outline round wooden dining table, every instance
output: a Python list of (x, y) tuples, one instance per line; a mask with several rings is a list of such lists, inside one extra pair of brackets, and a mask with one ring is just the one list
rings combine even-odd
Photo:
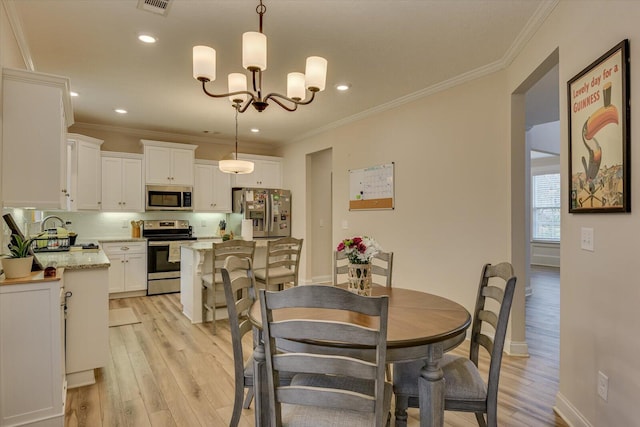
[[(399, 288), (390, 288), (374, 285), (372, 289), (372, 296), (388, 295), (389, 299), (387, 342), (387, 363), (398, 363), (424, 359), (425, 363), (419, 381), (421, 427), (444, 426), (444, 384), (443, 373), (438, 364), (444, 353), (456, 347), (465, 339), (466, 331), (471, 323), (471, 315), (463, 306), (446, 298), (423, 292)], [(260, 338), (254, 352), (254, 367), (255, 411), (256, 426), (269, 426), (268, 391), (266, 385), (266, 372), (264, 347)], [(274, 320), (282, 320), (286, 318), (307, 318), (333, 320), (348, 320), (349, 313), (344, 311), (315, 309), (284, 309), (273, 312)], [(257, 300), (252, 306), (249, 313), (250, 320), (259, 334), (262, 324), (260, 304)], [(364, 325), (369, 321), (378, 321), (371, 319), (359, 321)], [(313, 345), (316, 349), (322, 345)], [(328, 346), (332, 343), (321, 343)], [(347, 352), (354, 349), (343, 349)]]

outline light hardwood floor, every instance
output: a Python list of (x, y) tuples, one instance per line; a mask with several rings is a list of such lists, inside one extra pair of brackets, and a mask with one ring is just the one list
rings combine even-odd
[[(110, 356), (108, 367), (96, 370), (97, 384), (67, 391), (66, 427), (149, 426), (227, 426), (232, 412), (234, 388), (232, 354), (227, 321), (219, 321), (217, 336), (211, 335), (209, 325), (192, 325), (180, 312), (179, 293), (149, 297), (138, 297), (110, 301), (111, 308), (132, 307), (141, 323), (110, 328)], [(527, 299), (527, 335), (531, 357), (527, 358), (504, 357), (500, 384), (499, 413), (499, 426), (567, 426), (552, 410), (558, 386), (559, 324), (559, 275), (557, 269), (534, 269), (532, 281), (534, 294)], [(474, 415), (446, 412), (444, 425), (452, 427), (477, 426)], [(241, 426), (253, 426), (253, 409), (243, 411)], [(418, 409), (409, 409), (409, 426), (419, 426)], [(465, 354), (469, 347), (464, 343), (455, 352)], [(250, 351), (251, 341), (247, 335), (246, 352)]]

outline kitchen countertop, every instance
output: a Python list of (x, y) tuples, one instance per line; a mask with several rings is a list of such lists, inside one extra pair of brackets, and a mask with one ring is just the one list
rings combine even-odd
[(63, 274), (64, 269), (57, 269), (56, 276), (50, 277), (44, 277), (44, 271), (40, 271), (32, 272), (27, 276), (21, 278), (9, 279), (5, 278), (4, 273), (0, 277), (0, 286), (4, 285), (27, 284), (39, 283), (41, 282), (56, 281), (60, 280)]
[(74, 270), (108, 268), (110, 264), (109, 260), (103, 250), (99, 249), (98, 251), (51, 252), (47, 252), (35, 253), (36, 257), (44, 267), (55, 261), (57, 268), (64, 268), (69, 271)]
[(95, 239), (100, 243), (106, 243), (125, 242), (145, 242), (148, 240), (145, 238), (101, 238), (99, 239)]
[[(198, 237), (199, 240), (180, 245), (182, 247), (194, 250), (204, 251), (212, 249), (212, 241), (203, 242), (199, 239), (206, 239)], [(256, 248), (266, 248), (268, 239), (255, 239), (256, 244)], [(222, 238), (213, 238), (211, 239), (217, 243), (222, 242)]]

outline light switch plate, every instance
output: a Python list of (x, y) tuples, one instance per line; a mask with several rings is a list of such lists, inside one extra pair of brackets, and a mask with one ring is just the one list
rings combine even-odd
[(346, 220), (342, 220), (341, 227), (342, 225), (342, 229), (348, 229), (348, 221)]
[(583, 227), (581, 230), (581, 249), (593, 252), (594, 250), (594, 229), (592, 228)]

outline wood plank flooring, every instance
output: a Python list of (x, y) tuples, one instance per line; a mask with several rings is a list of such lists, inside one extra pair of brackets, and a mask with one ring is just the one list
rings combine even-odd
[[(148, 297), (137, 297), (109, 301), (111, 308), (132, 307), (141, 323), (110, 328), (110, 355), (108, 367), (96, 370), (97, 384), (68, 390), (65, 427), (158, 426), (196, 427), (201, 426), (227, 426), (232, 413), (234, 385), (231, 340), (227, 321), (218, 321), (218, 335), (211, 335), (209, 325), (192, 325), (181, 313), (178, 293)], [(552, 410), (558, 386), (559, 337), (559, 275), (557, 269), (535, 269), (532, 278), (533, 295), (527, 299), (527, 335), (531, 357), (527, 358), (504, 357), (500, 384), (499, 405), (499, 426), (567, 426)], [(465, 427), (478, 426), (472, 414), (446, 412), (445, 425), (449, 427)], [(240, 426), (253, 426), (253, 409), (243, 410)], [(409, 426), (419, 426), (418, 409), (409, 409)], [(464, 355), (468, 350), (468, 345), (464, 344), (454, 351)], [(251, 347), (250, 336), (246, 336), (245, 346), (247, 355)]]

